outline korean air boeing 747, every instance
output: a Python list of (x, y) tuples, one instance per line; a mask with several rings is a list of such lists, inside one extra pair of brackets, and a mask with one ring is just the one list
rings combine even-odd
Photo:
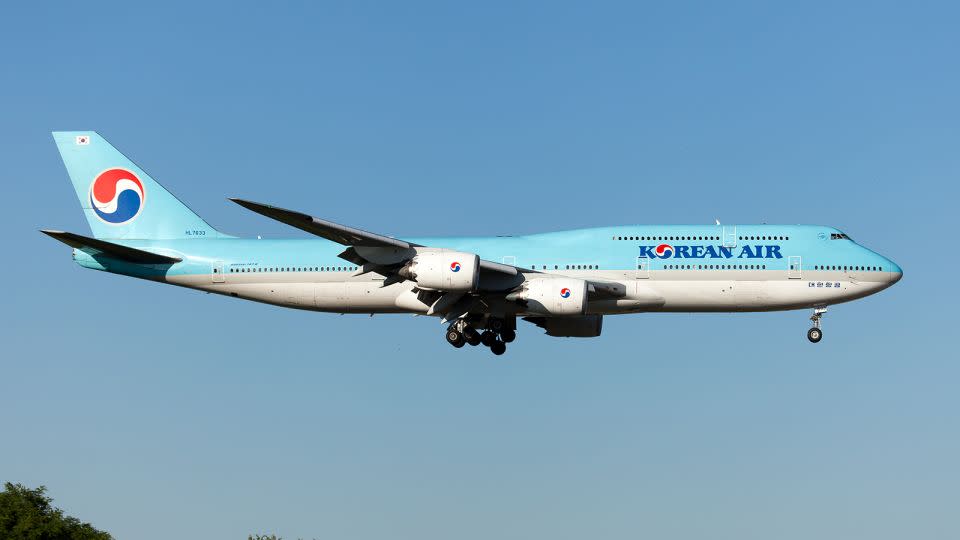
[(231, 199), (245, 208), (315, 235), (315, 239), (262, 240), (238, 238), (217, 231), (95, 132), (57, 132), (53, 135), (94, 236), (50, 230), (41, 231), (73, 248), (73, 260), (84, 267), (291, 308), (338, 313), (406, 313), (434, 316), (449, 324), (445, 339), (455, 347), (484, 344), (499, 356), (515, 338), (517, 316), (542, 328), (552, 337), (599, 337), (603, 316), (647, 312), (735, 312), (813, 309), (808, 339), (815, 344), (822, 339), (821, 318), (828, 306), (865, 297), (895, 284), (903, 275), (896, 263), (858, 244), (836, 228), (806, 225), (635, 225), (595, 228), (512, 237), (448, 237), (399, 239), (343, 225), (295, 211), (241, 199)]

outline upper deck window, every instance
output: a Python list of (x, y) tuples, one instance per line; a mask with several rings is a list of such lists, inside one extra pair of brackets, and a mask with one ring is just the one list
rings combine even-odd
[(831, 240), (844, 239), (850, 240), (849, 236), (843, 233), (831, 233)]

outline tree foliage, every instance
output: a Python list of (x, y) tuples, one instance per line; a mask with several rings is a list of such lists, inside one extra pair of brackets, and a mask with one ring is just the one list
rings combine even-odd
[(29, 489), (20, 484), (13, 484), (8, 482), (0, 496), (0, 539), (35, 540), (112, 540), (112, 536), (108, 533), (97, 530), (88, 523), (82, 523), (76, 518), (64, 515), (63, 511), (52, 506), (52, 499), (46, 496), (46, 488), (42, 486), (36, 489)]

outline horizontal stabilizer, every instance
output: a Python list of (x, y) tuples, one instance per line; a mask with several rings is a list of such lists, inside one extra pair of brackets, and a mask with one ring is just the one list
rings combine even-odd
[(80, 235), (62, 231), (40, 230), (45, 234), (62, 242), (74, 248), (93, 254), (103, 254), (116, 259), (139, 264), (174, 264), (182, 261), (182, 259), (158, 254)]

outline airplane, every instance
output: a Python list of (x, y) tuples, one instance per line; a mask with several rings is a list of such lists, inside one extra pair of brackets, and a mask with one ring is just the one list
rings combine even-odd
[(848, 235), (832, 227), (809, 225), (639, 225), (591, 228), (520, 236), (399, 238), (371, 232), (282, 208), (238, 198), (230, 199), (244, 208), (319, 237), (300, 239), (238, 238), (216, 230), (94, 131), (52, 133), (94, 236), (51, 230), (40, 231), (73, 248), (73, 259), (82, 267), (285, 307), (331, 313), (405, 313), (439, 318), (447, 326), (445, 338), (454, 347), (483, 345), (499, 356), (516, 337), (518, 317), (543, 329), (549, 337), (600, 337), (604, 315), (662, 312), (754, 312), (813, 309), (807, 340), (817, 344), (822, 338), (821, 319), (829, 306), (859, 299), (886, 289), (901, 279), (903, 270), (891, 260), (853, 241)]

